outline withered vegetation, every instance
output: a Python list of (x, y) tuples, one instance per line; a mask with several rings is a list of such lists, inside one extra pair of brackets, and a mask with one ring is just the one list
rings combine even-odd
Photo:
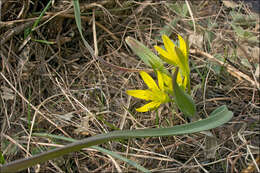
[[(33, 25), (49, 1), (34, 0), (14, 1), (3, 0), (1, 5), (0, 36), (1, 45), (0, 54), (1, 65), (0, 82), (0, 97), (1, 151), (6, 162), (26, 157), (67, 143), (65, 142), (34, 136), (33, 133), (45, 133), (65, 136), (76, 139), (80, 139), (98, 134), (120, 129), (134, 129), (152, 127), (167, 127), (187, 123), (180, 112), (171, 111), (167, 105), (161, 106), (157, 112), (137, 113), (135, 109), (144, 103), (125, 94), (126, 89), (146, 88), (137, 71), (151, 71), (130, 49), (125, 42), (126, 36), (131, 36), (153, 50), (154, 45), (162, 45), (161, 35), (165, 34), (176, 40), (177, 33), (187, 38), (190, 44), (190, 57), (192, 92), (199, 113), (203, 119), (220, 105), (226, 104), (230, 110), (234, 112), (234, 118), (228, 123), (211, 131), (216, 138), (215, 144), (208, 144), (204, 135), (196, 134), (172, 137), (135, 139), (105, 143), (102, 147), (135, 161), (152, 172), (238, 172), (245, 171), (256, 172), (260, 170), (255, 164), (259, 163), (259, 115), (260, 111), (259, 84), (259, 14), (254, 12), (248, 3), (229, 3), (225, 1), (164, 1), (80, 0), (81, 16), (84, 37), (101, 59), (93, 59), (83, 44), (74, 18), (73, 3), (69, 0), (54, 0), (35, 28), (31, 30)], [(137, 172), (137, 168), (92, 149), (87, 149), (32, 167), (30, 171), (53, 172)]]

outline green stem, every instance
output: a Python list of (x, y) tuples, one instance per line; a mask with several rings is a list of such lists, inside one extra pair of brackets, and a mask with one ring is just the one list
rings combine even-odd
[(190, 80), (190, 76), (188, 74), (188, 80), (187, 78), (188, 84), (187, 82), (188, 91), (189, 96), (191, 93), (191, 89)]

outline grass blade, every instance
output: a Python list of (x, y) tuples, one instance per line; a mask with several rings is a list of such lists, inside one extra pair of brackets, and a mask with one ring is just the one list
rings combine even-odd
[(38, 18), (34, 23), (32, 27), (32, 31), (37, 27), (40, 21), (47, 10), (50, 6), (52, 1), (53, 0), (50, 0), (46, 6), (43, 10)]
[(40, 15), (35, 21), (31, 29), (29, 28), (27, 32), (25, 32), (25, 36), (24, 37), (25, 39), (30, 35), (33, 30), (34, 32), (34, 30), (38, 25), (45, 13), (47, 11), (51, 4), (52, 0), (50, 0), (46, 6), (40, 14)]
[(92, 48), (85, 39), (82, 32), (81, 18), (80, 11), (79, 1), (77, 0), (73, 0), (74, 10), (75, 18), (77, 27), (79, 31), (81, 37), (85, 46), (91, 54), (94, 58), (95, 57), (94, 50)]

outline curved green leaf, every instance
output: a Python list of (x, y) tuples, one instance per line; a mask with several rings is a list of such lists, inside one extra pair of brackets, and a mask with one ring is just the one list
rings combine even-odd
[[(114, 152), (103, 148), (98, 146), (91, 146), (90, 148), (94, 149), (98, 151), (109, 155), (113, 157), (121, 160), (129, 164), (130, 165), (134, 166), (137, 170), (148, 173), (149, 172), (151, 172), (137, 163), (122, 156)], [(70, 142), (73, 142), (80, 141), (75, 139), (62, 136), (55, 135), (44, 133), (34, 133), (33, 136), (37, 136), (51, 138), (58, 139)]]
[(177, 83), (177, 76), (179, 69), (177, 66), (175, 71), (172, 82), (173, 82), (173, 86), (174, 98), (176, 103), (178, 107), (184, 114), (184, 115), (189, 116), (194, 116), (196, 113), (196, 108), (194, 103), (193, 100), (190, 95), (189, 95), (182, 89), (181, 89)]
[(18, 160), (0, 166), (0, 173), (13, 172), (17, 172), (25, 169), (32, 166), (64, 155), (73, 152), (81, 150), (83, 148), (101, 144), (108, 141), (121, 139), (134, 138), (152, 137), (181, 135), (191, 133), (199, 132), (211, 129), (219, 126), (229, 121), (234, 114), (225, 107), (227, 106), (223, 106), (214, 111), (212, 116), (211, 114), (208, 118), (187, 124), (166, 128), (160, 128), (144, 129), (132, 130), (114, 131), (109, 133), (103, 134), (98, 135), (81, 140), (64, 146), (64, 147), (54, 149), (31, 157)]
[(84, 37), (82, 31), (81, 19), (80, 10), (79, 1), (77, 0), (73, 0), (74, 12), (76, 23), (78, 29), (81, 37), (85, 46), (93, 57), (95, 57), (93, 48), (91, 47)]

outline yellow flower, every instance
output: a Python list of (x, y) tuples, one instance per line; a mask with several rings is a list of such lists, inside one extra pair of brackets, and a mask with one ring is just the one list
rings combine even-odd
[(162, 104), (170, 101), (170, 99), (167, 93), (167, 90), (172, 90), (172, 79), (168, 76), (167, 75), (162, 73), (159, 71), (157, 71), (158, 81), (158, 87), (156, 83), (149, 74), (143, 71), (141, 71), (140, 74), (142, 78), (148, 87), (148, 89), (144, 90), (127, 90), (126, 93), (131, 96), (138, 98), (143, 99), (147, 101), (152, 101), (148, 103), (141, 107), (136, 109), (136, 111), (141, 112), (146, 112), (157, 108)]
[(162, 59), (166, 62), (175, 66), (179, 66), (181, 75), (178, 74), (177, 78), (177, 82), (183, 86), (185, 89), (189, 81), (189, 77), (190, 71), (189, 67), (188, 58), (189, 48), (185, 40), (179, 35), (178, 34), (179, 43), (179, 47), (175, 46), (175, 44), (165, 35), (162, 36), (162, 37), (164, 45), (166, 50), (162, 49), (161, 47), (157, 46), (154, 47), (159, 54), (160, 54)]

